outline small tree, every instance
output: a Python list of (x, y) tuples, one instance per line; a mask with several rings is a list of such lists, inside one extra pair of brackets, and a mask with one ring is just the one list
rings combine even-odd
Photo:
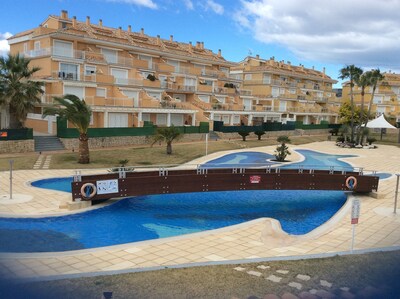
[(244, 141), (246, 141), (246, 138), (249, 134), (250, 133), (245, 131), (241, 131), (237, 133), (242, 137), (243, 142)]
[(153, 145), (157, 142), (163, 142), (165, 141), (167, 143), (166, 152), (169, 155), (173, 154), (172, 153), (172, 143), (174, 140), (178, 140), (181, 136), (181, 134), (179, 130), (172, 125), (171, 127), (159, 128), (157, 129), (156, 133), (153, 137), (153, 141), (152, 145)]
[(68, 94), (61, 97), (54, 97), (54, 105), (44, 108), (43, 117), (50, 115), (59, 115), (59, 117), (66, 119), (72, 123), (77, 129), (79, 133), (79, 158), (78, 163), (83, 164), (88, 164), (90, 161), (89, 155), (88, 134), (87, 134), (90, 123), (90, 120), (92, 112), (91, 108), (84, 102), (86, 101), (80, 99), (74, 95)]
[(290, 143), (290, 140), (288, 136), (279, 136), (277, 139), (277, 141), (281, 144), (276, 148), (275, 155), (277, 161), (284, 162), (286, 157), (291, 154), (289, 150), (288, 149), (288, 145), (287, 147), (286, 143)]
[(256, 130), (254, 133), (256, 136), (257, 134), (258, 140), (261, 140), (261, 136), (264, 135), (265, 135), (265, 131), (261, 130)]

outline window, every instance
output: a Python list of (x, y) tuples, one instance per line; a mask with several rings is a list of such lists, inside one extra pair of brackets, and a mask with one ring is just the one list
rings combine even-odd
[(272, 97), (278, 97), (279, 95), (279, 88), (277, 87), (272, 87)]
[(233, 118), (233, 124), (240, 124), (240, 116), (238, 115), (234, 115)]
[(171, 60), (167, 60), (167, 64), (168, 64), (175, 67), (175, 72), (179, 72), (179, 65), (180, 65), (179, 61)]
[(296, 94), (296, 89), (292, 88), (289, 89), (290, 94)]
[(150, 121), (151, 119), (150, 114), (146, 113), (143, 113), (142, 116), (142, 121)]
[(245, 80), (252, 80), (252, 74), (245, 74)]
[(128, 71), (124, 69), (120, 69), (112, 68), (111, 71), (111, 75), (114, 76), (116, 84), (128, 84)]
[(130, 98), (137, 99), (138, 99), (138, 95), (139, 93), (138, 91), (130, 90), (121, 90), (123, 94)]
[(92, 75), (96, 73), (96, 66), (86, 65), (85, 68), (85, 75), (88, 76)]
[(286, 111), (287, 102), (280, 102), (279, 105), (279, 111), (281, 112)]
[(108, 49), (102, 48), (101, 51), (105, 58), (108, 63), (116, 63), (118, 62), (118, 58), (117, 51), (115, 50)]
[(198, 97), (202, 102), (209, 103), (210, 99), (211, 98), (207, 95), (198, 95)]
[(204, 65), (198, 64), (194, 64), (194, 68), (202, 69), (201, 70), (201, 75), (205, 75), (206, 73), (205, 68), (206, 70), (206, 66)]
[(34, 44), (34, 50), (38, 50), (41, 48), (40, 44), (41, 46), (40, 41), (35, 41)]
[(108, 115), (108, 127), (128, 127), (128, 114), (126, 113), (113, 113), (109, 112)]
[(220, 67), (220, 71), (226, 74), (227, 76), (229, 73), (229, 68), (224, 67)]
[(69, 80), (78, 80), (79, 78), (78, 73), (79, 75), (79, 66), (74, 64), (60, 63), (60, 66), (58, 76), (59, 78)]
[(161, 93), (159, 92), (147, 92), (147, 94), (151, 97), (155, 98), (159, 100), (161, 100)]
[(68, 86), (64, 86), (64, 94), (71, 94), (76, 96), (81, 99), (85, 98), (84, 97), (85, 92), (84, 87), (76, 86), (70, 86), (66, 85)]
[(73, 43), (71, 42), (59, 41), (55, 40), (54, 43), (53, 55), (57, 56), (68, 57), (72, 58), (73, 56)]
[(263, 77), (263, 84), (270, 84), (271, 82), (271, 75), (269, 74), (264, 74)]
[(24, 43), (23, 45), (24, 53), (28, 52), (28, 43)]
[(383, 102), (383, 96), (381, 95), (375, 95), (373, 101), (373, 103), (378, 104)]
[(150, 56), (142, 55), (138, 55), (139, 60), (143, 60), (148, 62), (148, 68), (152, 68), (152, 57)]
[(96, 96), (99, 97), (106, 97), (106, 88), (96, 88)]
[(285, 93), (285, 88), (280, 88), (279, 91), (280, 95), (284, 95)]
[(182, 126), (184, 125), (183, 116), (184, 115), (178, 114), (171, 114), (171, 125), (178, 126)]
[(157, 114), (156, 117), (156, 125), (167, 125), (167, 115), (165, 114)]

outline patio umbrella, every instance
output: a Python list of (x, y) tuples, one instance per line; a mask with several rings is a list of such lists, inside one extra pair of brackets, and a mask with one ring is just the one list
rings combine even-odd
[(387, 122), (384, 116), (384, 113), (377, 118), (373, 120), (368, 122), (367, 125), (368, 128), (377, 128), (381, 129), (381, 141), (382, 139), (383, 129), (395, 129), (397, 128)]

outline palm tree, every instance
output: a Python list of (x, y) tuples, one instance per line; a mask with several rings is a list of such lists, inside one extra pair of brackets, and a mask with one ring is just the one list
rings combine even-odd
[(59, 117), (66, 119), (72, 123), (79, 131), (79, 158), (78, 163), (83, 164), (88, 164), (90, 161), (89, 154), (88, 137), (87, 132), (90, 124), (90, 120), (92, 112), (90, 107), (86, 104), (84, 100), (80, 100), (77, 96), (68, 94), (61, 97), (55, 97), (53, 102), (57, 102), (53, 106), (44, 108), (43, 117), (50, 115), (59, 115)]
[(371, 115), (371, 110), (373, 101), (377, 86), (384, 78), (384, 75), (379, 71), (381, 70), (377, 69), (375, 70), (369, 71), (370, 75), (369, 73), (370, 86), (372, 86), (372, 90), (370, 102), (369, 101), (367, 116), (364, 123), (364, 126), (365, 128)]
[(35, 104), (40, 102), (40, 96), (43, 92), (42, 87), (43, 83), (30, 80), (33, 74), (40, 70), (40, 68), (36, 67), (29, 68), (30, 60), (18, 54), (14, 55), (9, 54), (7, 57), (0, 57), (0, 105), (4, 107), (10, 116), (9, 125), (10, 128), (19, 128), (23, 127), (28, 113), (32, 111)]
[(357, 67), (354, 65), (347, 65), (347, 66), (341, 69), (340, 71), (339, 78), (343, 80), (344, 79), (348, 78), (350, 81), (350, 94), (351, 114), (351, 142), (354, 142), (354, 102), (353, 93), (354, 81), (358, 80), (358, 79), (361, 75), (363, 72), (361, 68)]
[(357, 143), (360, 143), (361, 135), (361, 127), (364, 121), (363, 117), (365, 116), (364, 109), (364, 103), (365, 91), (366, 87), (370, 85), (371, 83), (371, 73), (372, 72), (368, 71), (359, 76), (359, 77), (354, 79), (356, 83), (361, 89), (361, 93), (360, 91), (361, 97), (361, 105), (359, 115), (359, 123), (357, 129)]
[(166, 152), (168, 155), (172, 154), (172, 144), (173, 140), (178, 140), (181, 136), (181, 134), (179, 130), (172, 125), (171, 127), (159, 128), (157, 129), (156, 133), (153, 137), (153, 141), (152, 145), (157, 142), (161, 142), (165, 141), (167, 143)]

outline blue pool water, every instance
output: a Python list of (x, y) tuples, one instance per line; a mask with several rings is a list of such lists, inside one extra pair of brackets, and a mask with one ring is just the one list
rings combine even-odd
[[(228, 226), (263, 217), (271, 217), (280, 221), (284, 231), (295, 235), (308, 233), (331, 218), (345, 202), (346, 198), (342, 191), (286, 191), (266, 190), (264, 191), (239, 191), (175, 194), (143, 196), (125, 199), (109, 206), (87, 212), (67, 216), (38, 218), (0, 218), (0, 252), (31, 252), (64, 251), (113, 245), (180, 235)], [(223, 167), (267, 166), (271, 164), (267, 159), (274, 159), (272, 155), (256, 152), (243, 152), (225, 156), (206, 163), (205, 167), (215, 167), (219, 164)], [(292, 164), (278, 165), (285, 168), (298, 167), (299, 165), (325, 168), (329, 166), (352, 168), (349, 164), (337, 159), (355, 156), (331, 155), (305, 150), (297, 150), (305, 157), (304, 161)], [(40, 180), (32, 182), (32, 186), (70, 192), (72, 177)]]
[(224, 227), (263, 217), (270, 217), (280, 220), (283, 230), (292, 234), (304, 234), (321, 225), (334, 215), (346, 201), (346, 197), (343, 192), (321, 191), (239, 191), (159, 195), (145, 196), (124, 199), (112, 205), (87, 212), (67, 216), (38, 218), (0, 218), (0, 252), (34, 252), (63, 251), (106, 246), (179, 235)]

